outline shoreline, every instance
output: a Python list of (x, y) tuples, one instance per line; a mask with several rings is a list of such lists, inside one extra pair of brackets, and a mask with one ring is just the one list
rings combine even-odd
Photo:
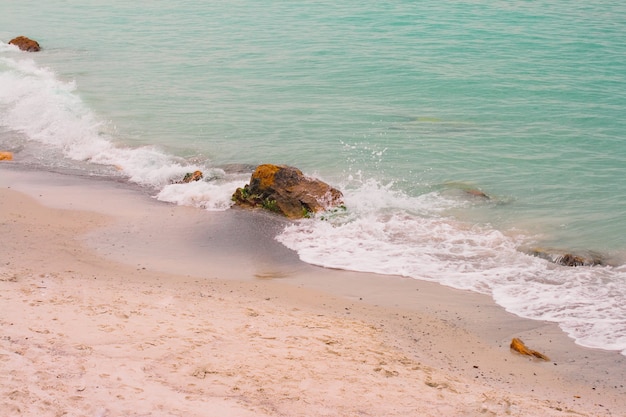
[[(50, 402), (59, 409), (89, 415), (142, 415), (161, 412), (200, 415), (208, 403), (223, 415), (491, 415), (624, 415), (626, 407), (623, 403), (626, 359), (619, 353), (577, 347), (555, 324), (522, 319), (506, 312), (486, 296), (413, 279), (320, 268), (301, 262), (295, 254), (272, 239), (285, 221), (266, 214), (239, 211), (213, 212), (161, 203), (124, 184), (21, 169), (9, 163), (0, 167), (0, 206), (3, 241), (10, 244), (0, 259), (3, 302), (9, 312), (2, 324), (2, 371), (12, 376), (2, 395), (10, 399), (1, 411), (14, 415), (17, 407), (25, 415), (52, 415)], [(510, 352), (508, 346), (514, 336), (552, 358), (550, 362), (535, 361)], [(74, 361), (84, 368), (62, 373)], [(217, 303), (212, 309), (203, 302), (207, 298)]]

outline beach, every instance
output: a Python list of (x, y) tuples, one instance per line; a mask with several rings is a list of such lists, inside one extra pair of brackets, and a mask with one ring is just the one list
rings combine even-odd
[[(320, 268), (300, 262), (296, 255), (272, 240), (284, 221), (273, 216), (236, 210), (219, 213), (161, 203), (127, 184), (77, 176), (27, 170), (8, 162), (0, 166), (0, 294), (3, 313), (0, 323), (1, 414), (32, 416), (84, 415), (89, 416), (436, 416), (481, 415), (626, 416), (625, 392), (626, 358), (618, 353), (577, 347), (555, 324), (519, 319), (496, 306), (489, 297), (418, 280)], [(509, 343), (514, 336), (551, 358), (548, 362), (510, 352)]]

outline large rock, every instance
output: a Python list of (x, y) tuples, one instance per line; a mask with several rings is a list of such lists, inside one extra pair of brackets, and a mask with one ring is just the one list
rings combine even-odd
[(323, 211), (343, 204), (343, 197), (340, 191), (319, 180), (305, 176), (299, 169), (293, 167), (281, 165), (264, 164), (257, 167), (252, 174), (250, 183), (236, 190), (232, 197), (237, 205), (245, 207), (261, 207), (284, 215), (290, 218), (300, 218), (307, 217), (313, 213)]
[(35, 41), (24, 36), (19, 36), (9, 41), (9, 43), (18, 46), (22, 51), (35, 52), (40, 51), (40, 46), (37, 41)]

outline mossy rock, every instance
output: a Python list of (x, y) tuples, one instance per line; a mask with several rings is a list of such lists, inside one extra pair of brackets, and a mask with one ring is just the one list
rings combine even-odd
[(236, 190), (232, 198), (237, 205), (243, 207), (260, 207), (283, 215), (289, 218), (300, 218), (309, 217), (314, 213), (323, 211), (343, 204), (343, 195), (339, 190), (317, 179), (305, 176), (298, 168), (282, 165), (264, 164), (258, 166), (251, 175), (250, 183)]

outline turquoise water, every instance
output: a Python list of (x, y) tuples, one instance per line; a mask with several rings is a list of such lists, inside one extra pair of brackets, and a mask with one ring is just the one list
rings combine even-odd
[[(339, 187), (346, 196), (349, 212), (327, 221), (305, 221), (287, 229), (278, 239), (298, 252), (303, 260), (319, 265), (410, 276), (491, 294), (501, 304), (518, 315), (557, 321), (580, 344), (626, 351), (626, 118), (626, 5), (608, 1), (580, 4), (562, 1), (380, 2), (368, 5), (351, 1), (304, 4), (283, 1), (181, 2), (152, 1), (146, 4), (111, 1), (82, 2), (51, 0), (42, 5), (35, 1), (7, 2), (0, 9), (0, 146), (17, 152), (17, 160), (49, 169), (70, 167), (98, 175), (120, 176), (144, 185), (161, 200), (219, 210), (228, 209), (233, 189), (247, 181), (249, 174), (230, 173), (226, 164), (284, 163), (296, 166)], [(562, 268), (526, 255), (522, 249), (536, 246), (568, 251), (595, 251), (605, 255), (613, 267)], [(45, 49), (39, 54), (23, 54), (5, 44), (17, 34), (37, 39)], [(208, 173), (206, 182), (184, 186), (169, 184), (196, 167)], [(468, 197), (466, 189), (480, 189), (492, 198), (486, 200)]]

